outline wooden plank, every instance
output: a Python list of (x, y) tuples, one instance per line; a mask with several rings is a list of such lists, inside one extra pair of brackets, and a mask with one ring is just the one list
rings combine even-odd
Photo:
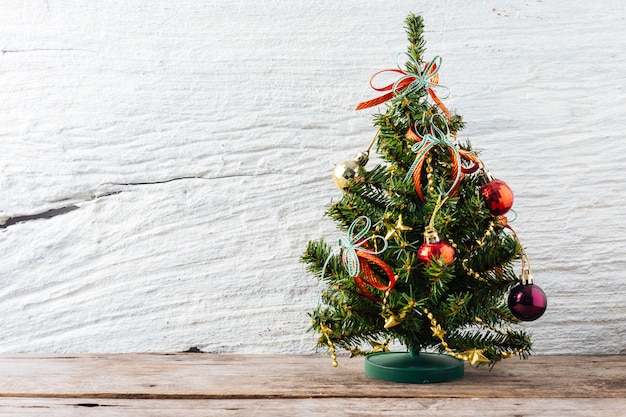
[(584, 417), (605, 415), (613, 417), (626, 416), (626, 399), (576, 399), (508, 398), (497, 399), (441, 398), (418, 399), (408, 398), (336, 398), (268, 399), (174, 400), (82, 399), (62, 399), (0, 398), (0, 417), (28, 416), (65, 417), (79, 416), (120, 417), (126, 416), (139, 417), (168, 417), (175, 416), (196, 417), (207, 416), (248, 417), (254, 415), (289, 416), (325, 417), (331, 414), (367, 417), (427, 416), (444, 415), (459, 417), (497, 417), (501, 416), (532, 417)]
[(527, 361), (510, 359), (499, 364), (491, 371), (487, 368), (477, 369), (467, 366), (465, 378), (445, 384), (423, 385), (400, 384), (376, 380), (363, 375), (363, 358), (340, 358), (340, 366), (336, 369), (331, 367), (327, 356), (273, 355), (154, 354), (120, 354), (116, 355), (52, 356), (0, 356), (0, 397), (132, 399), (196, 399), (333, 398), (538, 398), (626, 398), (626, 355), (588, 356), (533, 356)]

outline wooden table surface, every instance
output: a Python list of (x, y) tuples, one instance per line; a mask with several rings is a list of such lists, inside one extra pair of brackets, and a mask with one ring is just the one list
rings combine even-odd
[(529, 416), (626, 416), (626, 355), (592, 356), (532, 356), (529, 360), (507, 359), (492, 369), (466, 366), (464, 378), (452, 382), (426, 385), (403, 384), (376, 380), (363, 374), (363, 358), (339, 358), (340, 366), (333, 369), (327, 356), (275, 355), (224, 355), (193, 353), (57, 356), (32, 356), (28, 355), (0, 356), (0, 416), (186, 416), (363, 416)]

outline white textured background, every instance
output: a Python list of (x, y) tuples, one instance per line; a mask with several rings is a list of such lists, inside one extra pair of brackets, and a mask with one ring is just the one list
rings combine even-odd
[(151, 1), (1, 0), (0, 9), (0, 215), (5, 227), (0, 229), (0, 352), (80, 352), (179, 351), (195, 346), (210, 352), (310, 353), (317, 337), (308, 332), (308, 313), (316, 305), (317, 285), (297, 261), (309, 239), (339, 237), (333, 222), (322, 216), (329, 201), (340, 197), (329, 176), (334, 164), (365, 148), (375, 132), (369, 111), (354, 112), (355, 103), (377, 96), (367, 85), (373, 72), (394, 66), (396, 55), (407, 47), (402, 21), (410, 11), (422, 13), (427, 24), (428, 56), (442, 55), (441, 82), (452, 90), (447, 103), (468, 122), (460, 137), (474, 142), (493, 174), (509, 183), (516, 195), (514, 225), (529, 253), (536, 281), (549, 295), (549, 308), (542, 319), (527, 326), (534, 333), (536, 353), (626, 353), (626, 186), (626, 140), (626, 8), (624, 1), (364, 1), (212, 0)]

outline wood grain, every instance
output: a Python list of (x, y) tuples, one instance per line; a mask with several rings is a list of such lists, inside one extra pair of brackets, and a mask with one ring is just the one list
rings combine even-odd
[(258, 416), (289, 417), (325, 417), (329, 416), (378, 417), (417, 416), (421, 417), (442, 416), (467, 417), (586, 417), (605, 416), (616, 417), (625, 416), (626, 400), (622, 398), (585, 398), (563, 399), (535, 398), (474, 399), (456, 398), (339, 398), (266, 399), (166, 400), (91, 399), (0, 398), (0, 417), (70, 417), (74, 416), (135, 417), (196, 417), (211, 416), (243, 417)]
[(339, 369), (332, 368), (326, 356), (270, 355), (150, 354), (121, 354), (122, 355), (54, 357), (2, 356), (0, 360), (2, 375), (0, 382), (0, 397), (147, 399), (311, 398), (341, 397), (354, 398), (402, 398), (406, 397), (441, 398), (626, 398), (626, 356), (536, 356), (527, 361), (512, 359), (499, 364), (494, 369), (466, 367), (466, 374), (462, 379), (444, 384), (420, 385), (402, 384), (380, 381), (366, 376), (363, 372), (363, 359), (341, 358)]
[(352, 416), (419, 416), (442, 415), (495, 417), (499, 416), (558, 417), (566, 416), (626, 415), (626, 356), (536, 356), (527, 361), (508, 360), (491, 370), (466, 367), (466, 376), (454, 382), (428, 385), (399, 384), (372, 379), (362, 373), (363, 359), (341, 358), (340, 368), (332, 368), (326, 356), (174, 354), (121, 354), (117, 355), (50, 356), (0, 356), (0, 417), (17, 416), (185, 416), (189, 417), (269, 415), (276, 416), (325, 416), (331, 414)]

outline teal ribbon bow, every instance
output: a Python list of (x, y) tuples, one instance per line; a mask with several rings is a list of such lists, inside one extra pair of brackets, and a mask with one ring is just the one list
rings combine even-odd
[(401, 67), (398, 61), (400, 56), (399, 55), (396, 61), (398, 67), (404, 75), (397, 80), (393, 85), (392, 90), (396, 95), (405, 95), (418, 90), (436, 88), (445, 90), (448, 94), (439, 98), (446, 99), (449, 95), (449, 88), (430, 80), (437, 75), (440, 69), (442, 62), (441, 56), (435, 56), (421, 71), (419, 67), (422, 67), (413, 56), (406, 54), (408, 58), (408, 63), (411, 63), (417, 72), (413, 73), (406, 71), (400, 69)]
[[(373, 235), (366, 239), (362, 239), (370, 231), (371, 225), (371, 220), (365, 216), (360, 216), (354, 220), (348, 230), (347, 237), (341, 237), (338, 241), (338, 245), (341, 250), (341, 256), (342, 262), (351, 277), (359, 276), (360, 270), (359, 260), (356, 252), (357, 250), (373, 254), (378, 254), (384, 252), (387, 248), (388, 243), (381, 235)], [(369, 240), (381, 239), (384, 243), (382, 249), (376, 250), (372, 250), (365, 246)], [(356, 231), (360, 223), (364, 223), (360, 230)]]
[[(424, 134), (421, 141), (415, 143), (411, 149), (416, 155), (415, 160), (409, 169), (404, 179), (405, 183), (411, 179), (415, 170), (420, 163), (426, 156), (431, 149), (436, 146), (450, 149), (453, 154), (453, 158), (457, 161), (453, 184), (447, 192), (446, 197), (456, 187), (461, 178), (461, 161), (457, 143), (450, 138), (449, 131), (446, 121), (444, 121), (446, 132), (443, 131), (432, 122), (434, 117), (439, 116), (435, 114), (431, 120), (431, 132)], [(418, 130), (414, 124), (414, 129), (417, 134)], [(415, 187), (419, 187), (421, 184), (415, 184)]]

